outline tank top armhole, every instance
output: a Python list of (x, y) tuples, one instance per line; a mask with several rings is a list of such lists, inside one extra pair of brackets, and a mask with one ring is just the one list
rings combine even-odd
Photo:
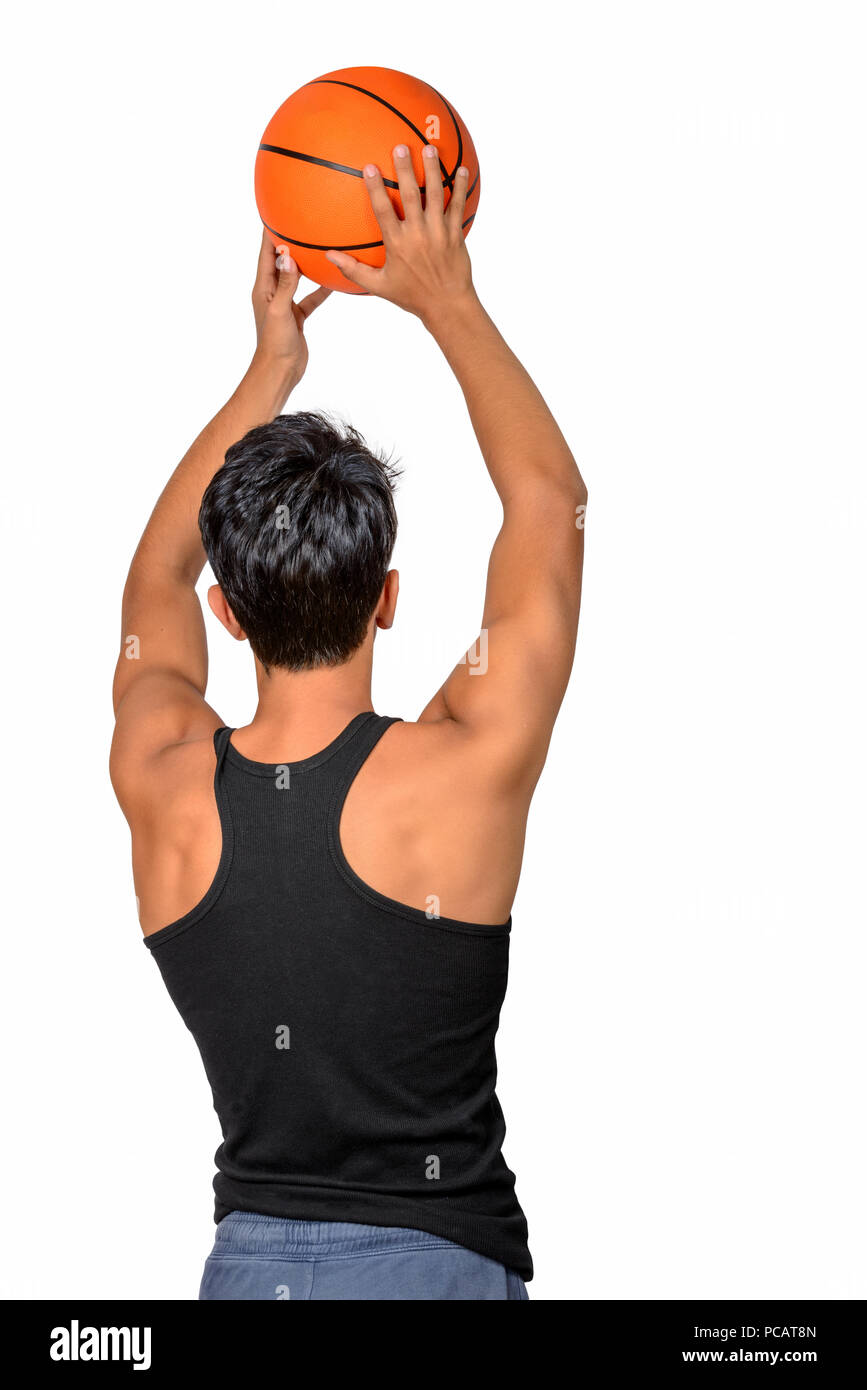
[(223, 767), (232, 729), (224, 726), (215, 731), (213, 742), (215, 754), (215, 765), (212, 785), (221, 827), (222, 839), (220, 858), (213, 880), (203, 896), (196, 905), (181, 917), (143, 938), (143, 944), (150, 949), (160, 945), (186, 930), (201, 920), (212, 908), (218, 900), (226, 884), (232, 863), (234, 840), (233, 824), (223, 777)]
[(401, 722), (399, 718), (374, 715), (364, 735), (353, 750), (353, 756), (344, 766), (335, 786), (328, 812), (327, 837), (332, 861), (339, 874), (357, 896), (380, 910), (427, 928), (463, 933), (474, 936), (509, 937), (512, 921), (511, 915), (503, 924), (485, 924), (444, 917), (431, 917), (421, 909), (384, 895), (367, 882), (353, 869), (343, 850), (340, 832), (340, 826), (344, 807), (350, 791), (367, 758), (382, 736), (393, 723)]

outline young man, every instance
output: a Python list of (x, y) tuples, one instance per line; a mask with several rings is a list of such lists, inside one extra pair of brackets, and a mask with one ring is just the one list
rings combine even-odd
[[(199, 1293), (204, 1299), (524, 1299), (532, 1269), (525, 1222), (501, 1148), (505, 1125), (495, 1093), (494, 1040), (506, 984), (510, 912), (520, 870), (528, 809), (571, 669), (579, 612), (586, 491), (572, 456), (542, 397), (476, 298), (461, 224), (468, 172), (461, 168), (446, 211), (434, 147), (425, 151), (426, 196), (423, 204), (406, 146), (396, 147), (394, 163), (405, 215), (399, 220), (374, 165), (363, 174), (387, 252), (384, 269), (371, 270), (344, 253), (328, 253), (350, 281), (416, 315), (439, 344), (460, 384), (504, 517), (490, 560), (482, 626), (486, 664), (460, 662), (414, 723), (379, 717), (370, 705), (374, 631), (392, 624), (399, 585), (389, 563), (396, 530), (389, 471), (356, 433), (311, 414), (279, 415), (306, 366), (305, 319), (327, 294), (319, 289), (295, 306), (298, 271), (286, 250), (263, 240), (253, 297), (258, 343), (251, 365), (235, 393), (193, 444), (161, 495), (134, 557), (123, 596), (123, 645), (114, 684), (113, 784), (131, 830), (134, 874), (145, 940), (202, 1055), (223, 1132), (215, 1177), (217, 1238)], [(217, 580), (207, 598), (231, 636), (249, 640), (256, 662), (259, 704), (248, 726), (228, 730), (206, 701), (206, 634), (195, 588), (207, 554)]]

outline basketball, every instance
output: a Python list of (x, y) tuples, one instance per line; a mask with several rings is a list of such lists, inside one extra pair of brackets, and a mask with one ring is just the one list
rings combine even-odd
[(359, 293), (325, 257), (327, 249), (342, 250), (372, 267), (384, 264), (385, 253), (379, 228), (371, 208), (363, 178), (364, 165), (377, 164), (399, 217), (403, 214), (391, 153), (398, 143), (408, 146), (419, 187), (424, 188), (423, 148), (427, 143), (437, 147), (446, 206), (450, 198), (457, 170), (462, 164), (470, 171), (463, 225), (466, 236), (476, 214), (480, 191), (480, 169), (470, 134), (454, 107), (432, 86), (403, 72), (379, 67), (356, 67), (331, 72), (302, 86), (279, 107), (263, 133), (255, 163), (255, 196), (260, 217), (275, 245), (287, 245), (302, 274), (323, 286), (351, 293)]

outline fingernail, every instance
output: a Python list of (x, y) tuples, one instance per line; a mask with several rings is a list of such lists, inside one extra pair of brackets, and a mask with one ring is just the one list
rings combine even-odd
[(409, 155), (408, 147), (402, 144), (395, 147), (394, 153), (396, 157), (403, 158)]
[(366, 165), (363, 171), (366, 178), (375, 177), (377, 172), (377, 166), (371, 163)]
[(282, 272), (293, 272), (296, 268), (293, 258), (287, 254), (283, 254), (277, 257), (277, 268)]
[(461, 166), (457, 171), (457, 175), (460, 177), (468, 177), (469, 170), (465, 166)]
[(435, 146), (429, 145), (424, 147), (423, 153), (425, 157), (433, 159), (438, 158), (438, 152)]

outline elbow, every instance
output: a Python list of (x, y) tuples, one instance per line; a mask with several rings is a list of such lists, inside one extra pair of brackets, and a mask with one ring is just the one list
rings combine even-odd
[(557, 510), (561, 511), (567, 508), (579, 520), (582, 526), (588, 500), (588, 490), (585, 482), (578, 469), (576, 464), (571, 476), (558, 486), (556, 490), (557, 502)]
[(561, 469), (556, 477), (549, 478), (548, 483), (551, 490), (552, 498), (556, 498), (558, 507), (562, 506), (565, 501), (573, 508), (586, 507), (588, 498), (588, 489), (574, 458), (570, 453), (568, 459), (568, 465), (565, 469)]
[(570, 467), (564, 468), (561, 463), (556, 471), (539, 469), (535, 475), (521, 477), (501, 499), (506, 517), (514, 515), (525, 520), (532, 517), (543, 523), (556, 526), (562, 523), (564, 514), (580, 520), (582, 526), (588, 499), (588, 489), (573, 459)]
[(576, 504), (586, 507), (588, 499), (588, 490), (584, 479), (573, 456), (572, 461), (572, 473), (571, 484)]
[(562, 506), (564, 510), (568, 508), (576, 531), (580, 533), (584, 532), (588, 498), (588, 490), (585, 482), (575, 464), (573, 474), (564, 490), (565, 494), (562, 498)]

